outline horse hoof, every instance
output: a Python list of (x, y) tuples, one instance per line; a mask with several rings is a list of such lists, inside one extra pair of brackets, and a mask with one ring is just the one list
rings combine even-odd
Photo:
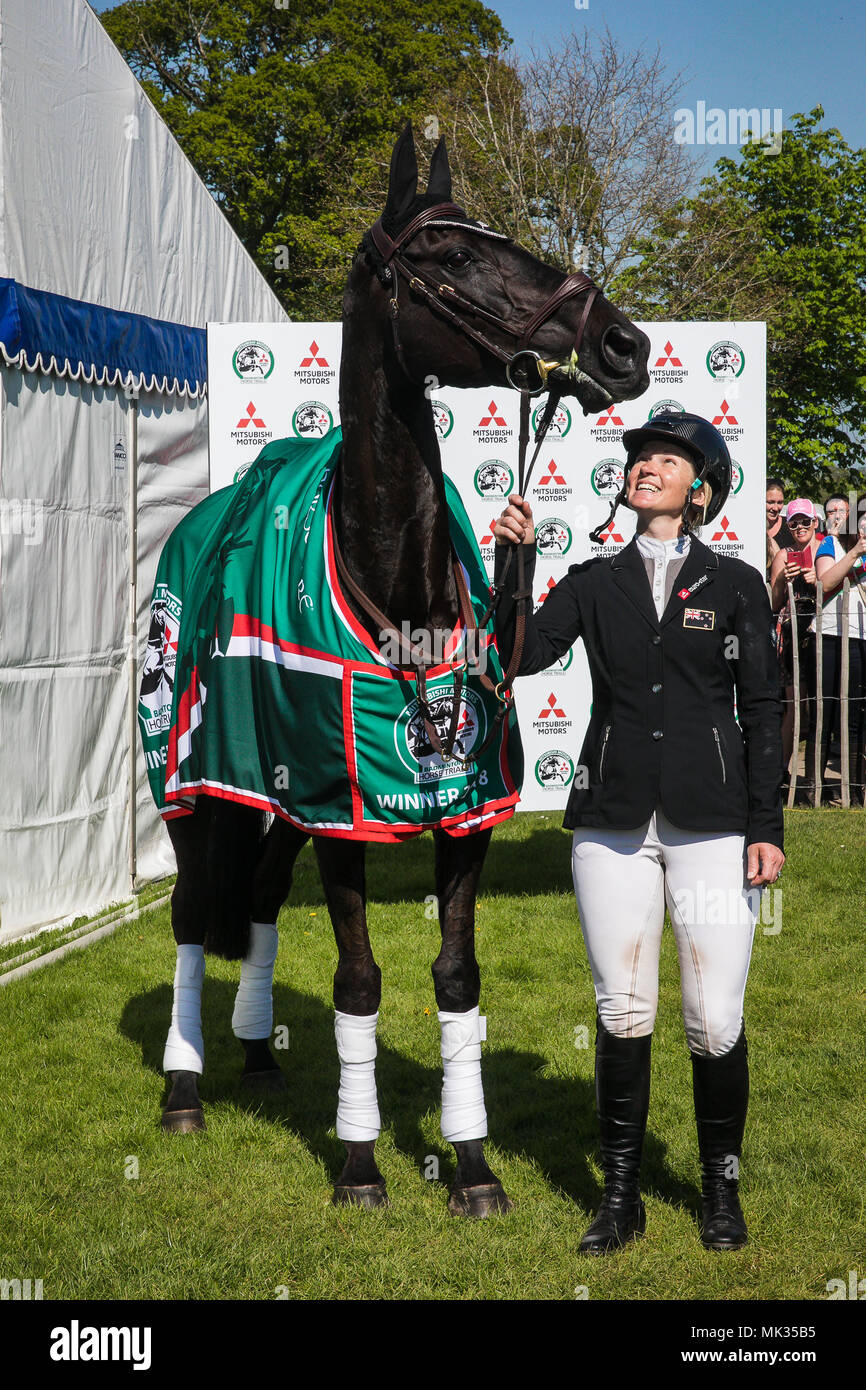
[(513, 1204), (507, 1196), (501, 1183), (497, 1182), (463, 1187), (454, 1187), (449, 1195), (448, 1210), (451, 1215), (482, 1219), (496, 1213), (505, 1214), (513, 1209)]
[(173, 1133), (188, 1133), (206, 1130), (206, 1125), (202, 1108), (167, 1111), (163, 1111), (161, 1125), (163, 1131)]
[(242, 1090), (256, 1094), (276, 1094), (286, 1092), (288, 1088), (288, 1084), (282, 1070), (277, 1068), (260, 1071), (255, 1071), (241, 1074), (240, 1083)]
[(379, 1208), (386, 1208), (390, 1205), (384, 1180), (378, 1183), (361, 1185), (335, 1185), (332, 1202), (335, 1206), (344, 1205), (357, 1205), (368, 1209)]

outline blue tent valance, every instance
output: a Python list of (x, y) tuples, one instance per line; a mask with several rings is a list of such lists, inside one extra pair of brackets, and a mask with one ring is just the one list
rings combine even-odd
[(206, 392), (206, 330), (117, 310), (22, 286), (12, 279), (0, 277), (0, 352), (8, 366), (46, 372), (90, 384), (128, 386), (142, 390), (198, 397)]

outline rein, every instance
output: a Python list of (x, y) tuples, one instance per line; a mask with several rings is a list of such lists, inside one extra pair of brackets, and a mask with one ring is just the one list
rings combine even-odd
[[(410, 381), (414, 380), (406, 365), (399, 333), (399, 277), (406, 279), (410, 291), (421, 296), (432, 310), (505, 364), (507, 381), (521, 395), (519, 445), (519, 491), (523, 497), (541, 447), (565, 387), (547, 383), (552, 372), (561, 371), (566, 378), (578, 375), (579, 353), (591, 309), (600, 290), (582, 270), (570, 274), (523, 325), (513, 326), (445, 283), (436, 281), (410, 266), (399, 252), (425, 226), (456, 226), (477, 234), (508, 241), (505, 235), (466, 220), (463, 209), (448, 201), (420, 211), (394, 239), (385, 232), (380, 217), (371, 229), (371, 237), (384, 262), (382, 278), (393, 287), (389, 307), (395, 350), (401, 369)], [(427, 669), (422, 646), (410, 643), (391, 620), (364, 593), (348, 571), (333, 528), (334, 557), (341, 580), (363, 610), (382, 631), (397, 637), (404, 660), (396, 664), (413, 672), (417, 680), (419, 705), (430, 744), (443, 761), (456, 761), (464, 766), (476, 762), (492, 741), (515, 701), (511, 686), (520, 665), (532, 592), (525, 584), (525, 559), (522, 546), (511, 544), (500, 584), (491, 588), (491, 601), (480, 622), (476, 623), (463, 572), (452, 551), (452, 567), (464, 629), (464, 668), (455, 673), (449, 727), (444, 742), (439, 736), (426, 696)], [(479, 672), (480, 682), (500, 700), (500, 707), (481, 746), (468, 758), (454, 752), (464, 677), (468, 666), (468, 634), (486, 629), (499, 600), (515, 549), (517, 553), (516, 626), (512, 655), (502, 681), (495, 685), (484, 672)], [(573, 347), (566, 361), (546, 361), (529, 344), (536, 331), (569, 299), (585, 292), (587, 296)], [(530, 429), (530, 398), (548, 389), (549, 398), (535, 434), (535, 450), (527, 470), (526, 463)], [(516, 342), (516, 351), (509, 353), (461, 316), (461, 312), (492, 325)]]

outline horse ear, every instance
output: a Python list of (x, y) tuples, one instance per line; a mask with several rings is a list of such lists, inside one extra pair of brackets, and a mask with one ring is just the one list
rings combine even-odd
[(427, 190), (427, 194), (439, 202), (450, 202), (452, 197), (452, 182), (444, 135), (438, 141), (431, 160)]
[(399, 224), (417, 194), (418, 168), (411, 121), (408, 121), (394, 147), (391, 160), (388, 195), (383, 215), (388, 217)]

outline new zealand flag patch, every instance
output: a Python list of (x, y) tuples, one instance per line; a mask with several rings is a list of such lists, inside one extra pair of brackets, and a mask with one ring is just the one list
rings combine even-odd
[(711, 610), (706, 610), (691, 608), (686, 608), (684, 612), (683, 627), (708, 631), (714, 629), (715, 612)]

